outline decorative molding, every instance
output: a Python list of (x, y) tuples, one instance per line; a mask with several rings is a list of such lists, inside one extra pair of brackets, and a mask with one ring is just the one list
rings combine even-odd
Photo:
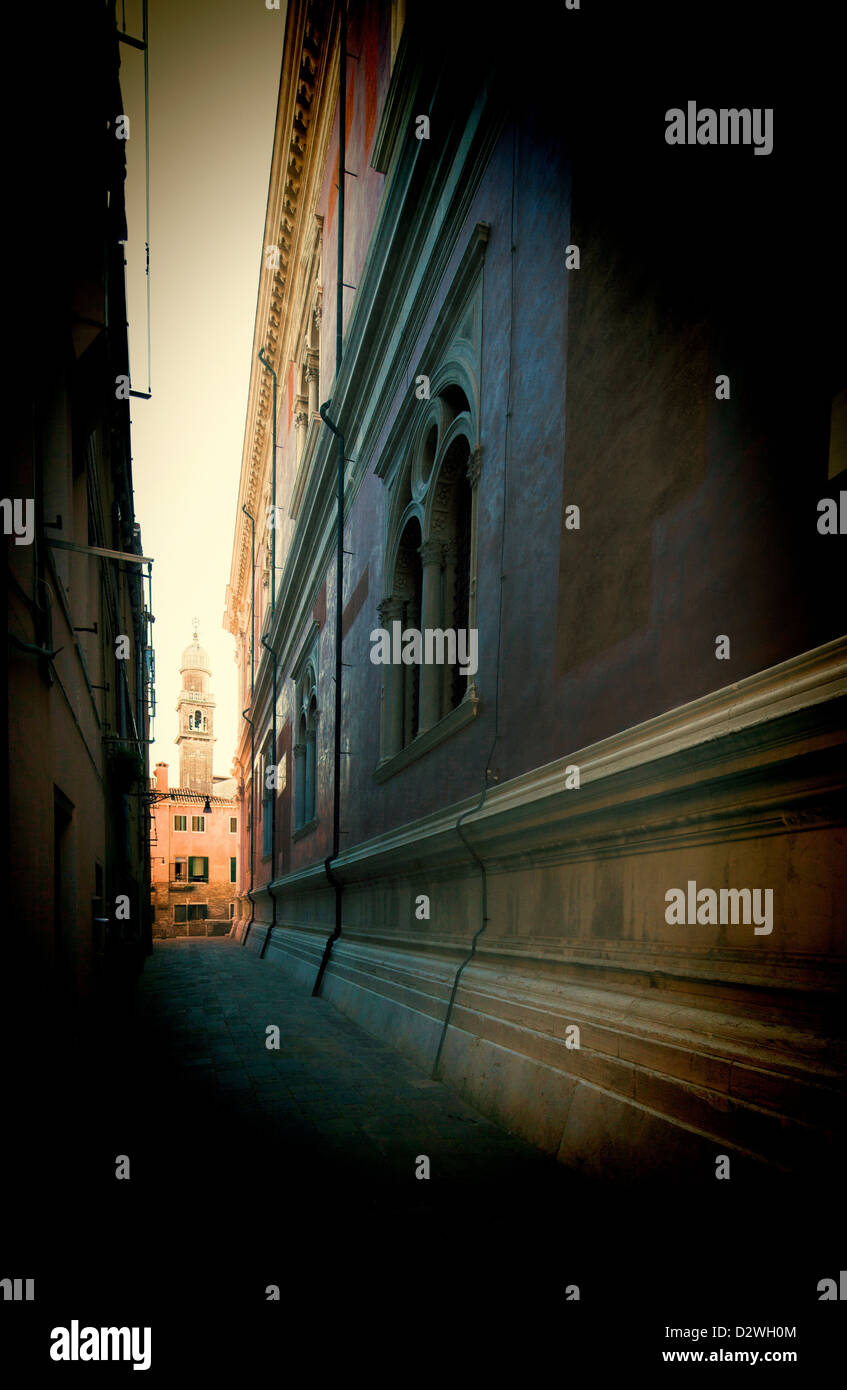
[(467, 463), (467, 479), (469, 484), (472, 489), (476, 488), (481, 475), (482, 461), (482, 446), (477, 446), (471, 453)]
[[(230, 584), (235, 603), (246, 587), (250, 553), (249, 526), (239, 507), (244, 503), (254, 515), (261, 474), (266, 463), (272, 420), (272, 394), (269, 374), (256, 361), (260, 347), (281, 378), (280, 347), (295, 247), (302, 234), (301, 204), (308, 160), (310, 131), (326, 79), (327, 25), (330, 13), (325, 0), (290, 0), (287, 11), (284, 52), (263, 246), (276, 245), (279, 249), (279, 266), (271, 273), (262, 257), (256, 315), (238, 513)], [(321, 229), (318, 225), (316, 246), (320, 244)], [(235, 621), (228, 609), (227, 622)]]
[[(461, 813), (465, 832), (487, 853), (516, 854), (523, 863), (559, 862), (604, 853), (621, 854), (641, 844), (645, 850), (704, 839), (786, 832), (786, 815), (795, 830), (843, 819), (843, 770), (805, 792), (801, 789), (794, 809), (788, 810), (784, 795), (751, 797), (751, 758), (757, 754), (764, 768), (801, 750), (813, 752), (824, 738), (818, 706), (829, 703), (835, 728), (827, 743), (844, 746), (844, 704), (847, 700), (847, 636), (803, 654), (489, 789), (482, 808), (475, 809), (478, 796), (469, 798), (343, 851), (336, 863), (337, 872), (374, 875), (412, 854), (420, 861), (462, 857), (453, 829)], [(730, 778), (737, 769), (738, 741), (743, 741), (743, 769), (747, 780), (739, 806), (726, 803), (696, 815), (675, 815), (674, 794), (697, 789), (705, 779)], [(450, 719), (451, 714), (376, 770), (377, 781), (383, 781), (429, 748), (426, 741)], [(613, 829), (599, 820), (599, 811), (610, 809), (621, 823), (633, 807), (640, 807), (636, 827), (623, 823)], [(643, 827), (643, 802), (658, 795), (658, 823)], [(580, 790), (565, 790), (565, 768), (574, 764), (580, 768)], [(814, 721), (803, 718), (815, 709)], [(624, 797), (620, 783), (629, 781)]]
[(418, 549), (422, 567), (434, 564), (441, 566), (443, 562), (444, 544), (440, 539), (432, 538), (424, 541)]
[(313, 655), (314, 645), (320, 631), (319, 624), (313, 618), (299, 648), (297, 655), (292, 664), (289, 674), (291, 679), (297, 682), (306, 666)]
[(407, 22), (401, 35), (381, 116), (373, 144), (370, 165), (378, 172), (387, 175), (394, 155), (404, 130), (408, 130), (421, 73), (419, 50), (410, 37), (411, 26)]
[(418, 735), (398, 752), (378, 763), (374, 773), (377, 782), (382, 783), (403, 770), (412, 763), (474, 720), (477, 715), (480, 702), (478, 697), (466, 696), (461, 703), (450, 711), (435, 724)]
[(317, 827), (319, 822), (317, 817), (313, 817), (295, 830), (292, 835), (292, 841), (297, 842), (312, 834)]
[[(479, 221), (474, 228), (455, 274), (448, 289), (435, 326), (421, 354), (413, 376), (423, 372), (431, 377), (452, 341), (459, 333), (460, 323), (481, 268), (490, 233), (490, 225)], [(399, 449), (401, 440), (408, 434), (416, 406), (419, 404), (413, 396), (401, 405), (390, 433), (374, 469), (377, 476), (385, 478)], [(437, 394), (437, 383), (431, 383), (433, 394)], [(472, 409), (477, 408), (477, 401), (472, 401)]]
[(307, 480), (311, 470), (322, 425), (321, 417), (314, 417), (308, 422), (306, 438), (298, 463), (289, 506), (289, 515), (292, 520), (297, 520)]

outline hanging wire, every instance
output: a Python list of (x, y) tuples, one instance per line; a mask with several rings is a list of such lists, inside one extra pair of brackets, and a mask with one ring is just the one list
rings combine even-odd
[(148, 51), (149, 47), (148, 30), (148, 0), (143, 0), (144, 81), (145, 127), (145, 190), (146, 212), (146, 290), (147, 312), (147, 391), (152, 394), (151, 366), (151, 300), (150, 277), (150, 167), (149, 144), (149, 72)]

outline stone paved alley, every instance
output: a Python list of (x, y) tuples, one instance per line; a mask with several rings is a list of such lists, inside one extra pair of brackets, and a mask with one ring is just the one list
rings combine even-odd
[[(45, 1329), (74, 1317), (155, 1327), (154, 1379), (171, 1384), (175, 1366), (190, 1365), (198, 1385), (217, 1385), (226, 1363), (246, 1386), (265, 1383), (250, 1368), (284, 1365), (289, 1341), (323, 1368), (330, 1353), (351, 1369), (383, 1359), (371, 1383), (392, 1383), (386, 1347), (400, 1339), (422, 1384), (422, 1357), (434, 1367), (426, 1383), (450, 1383), (443, 1360), (458, 1333), (498, 1370), (505, 1346), (556, 1366), (566, 1347), (569, 1372), (577, 1350), (594, 1366), (624, 1348), (608, 1344), (609, 1308), (636, 1345), (674, 1318), (718, 1321), (730, 1305), (791, 1321), (796, 1294), (785, 1275), (784, 1236), (765, 1193), (758, 1214), (749, 1190), (733, 1210), (721, 1184), (694, 1195), (637, 1187), (624, 1192), (591, 1184), (501, 1129), (267, 961), (224, 938), (159, 943), (143, 970), (130, 1023), (120, 1015), (85, 1041), (57, 1026), (46, 1007), (34, 1024), (20, 1030), (3, 1163), (3, 1247), (10, 1270), (38, 1278), (38, 1303), (22, 1306), (6, 1329), (8, 1356), (46, 1339)], [(828, 1233), (807, 1192), (808, 1232)], [(770, 1274), (750, 1280), (747, 1263), (764, 1252)], [(415, 1160), (423, 1153), (431, 1160), (430, 1180), (415, 1179)], [(280, 1027), (280, 1051), (266, 1049), (266, 1027)], [(677, 1271), (693, 1249), (699, 1260), (683, 1281)], [(825, 1249), (801, 1266), (826, 1271)], [(129, 1181), (115, 1176), (119, 1156), (129, 1159)], [(565, 1298), (572, 1282), (580, 1285), (580, 1303)]]
[[(243, 1168), (246, 1142), (258, 1160), (276, 1154), (315, 1178), (358, 1184), (379, 1206), (427, 1204), (432, 1188), (476, 1186), (493, 1182), (532, 1185), (564, 1177), (555, 1163), (483, 1117), (452, 1091), (403, 1059), (396, 1050), (368, 1034), (325, 1000), (312, 998), (302, 983), (229, 940), (215, 938), (158, 943), (141, 979), (139, 1019), (150, 1065), (147, 1103), (155, 1110), (163, 1103), (205, 1129), (205, 1170), (223, 1179), (227, 1161)], [(414, 1176), (417, 1155), (429, 1156), (432, 1175), (428, 1183)], [(266, 1048), (266, 1028), (273, 1023), (281, 1029), (279, 1051)], [(159, 1163), (180, 1165), (169, 1143)]]

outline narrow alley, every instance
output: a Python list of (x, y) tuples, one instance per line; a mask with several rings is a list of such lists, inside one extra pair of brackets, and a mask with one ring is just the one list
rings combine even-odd
[[(202, 1163), (207, 1181), (230, 1181), (249, 1172), (245, 1139), (261, 1172), (270, 1163), (276, 1180), (296, 1169), (300, 1182), (358, 1188), (361, 1200), (402, 1209), (429, 1205), (430, 1193), (453, 1189), (458, 1198), (491, 1184), (519, 1186), (566, 1180), (556, 1163), (486, 1119), (454, 1093), (342, 1015), (331, 1003), (314, 998), (276, 966), (227, 939), (181, 939), (157, 944), (142, 977), (137, 1018), (148, 1054), (147, 1107), (152, 1111), (168, 1107), (172, 1122), (156, 1129), (163, 1146), (151, 1156), (160, 1175), (176, 1181), (195, 1173), (196, 1159), (177, 1152), (174, 1124), (194, 1137), (203, 1132)], [(420, 1156), (429, 1159), (430, 1178), (415, 1178)], [(267, 1047), (269, 1026), (279, 1027), (279, 1050)]]

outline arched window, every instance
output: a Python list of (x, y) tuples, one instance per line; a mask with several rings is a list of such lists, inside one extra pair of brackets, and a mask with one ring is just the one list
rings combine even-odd
[(198, 732), (201, 728), (202, 718), (200, 710), (196, 710), (194, 717), (194, 729)]
[(317, 793), (317, 729), (318, 723), (317, 682), (314, 664), (309, 660), (297, 680), (295, 695), (296, 701), (296, 740), (294, 745), (295, 775), (294, 816), (296, 831), (316, 821)]
[[(400, 541), (395, 565), (393, 593), (400, 601), (398, 616), (403, 629), (420, 629), (422, 596), (421, 529), (418, 519), (412, 516), (407, 523)], [(421, 670), (419, 663), (401, 666), (397, 669), (402, 675), (399, 692), (400, 698), (400, 747), (406, 746), (417, 735), (420, 725), (420, 692)]]
[[(454, 559), (453, 594), (446, 596), (448, 601), (452, 598), (451, 625), (457, 630), (468, 630), (470, 625), (470, 584), (472, 505), (472, 491), (465, 469), (457, 480), (453, 502)], [(455, 708), (460, 704), (467, 690), (468, 680), (457, 664), (451, 671), (451, 681), (449, 695), (449, 708)]]
[(306, 823), (315, 819), (316, 801), (316, 748), (317, 714), (316, 693), (313, 691), (310, 697), (306, 721), (305, 795), (305, 803), (304, 810)]
[[(479, 457), (468, 396), (460, 386), (447, 384), (440, 390), (420, 424), (410, 459), (394, 478), (386, 573), (386, 596), (378, 611), (395, 647), (393, 625), (399, 620), (403, 629), (416, 628), (420, 634), (420, 662), (385, 665), (382, 758), (392, 758), (476, 694), (474, 679), (477, 654), (475, 623), (475, 489), (479, 474)], [(398, 537), (392, 550), (391, 535)]]
[(272, 804), (273, 798), (276, 794), (275, 783), (275, 776), (268, 774), (273, 774), (274, 766), (274, 752), (272, 735), (269, 735), (265, 745), (262, 763), (262, 852), (263, 856), (271, 855), (273, 848), (273, 813)]

